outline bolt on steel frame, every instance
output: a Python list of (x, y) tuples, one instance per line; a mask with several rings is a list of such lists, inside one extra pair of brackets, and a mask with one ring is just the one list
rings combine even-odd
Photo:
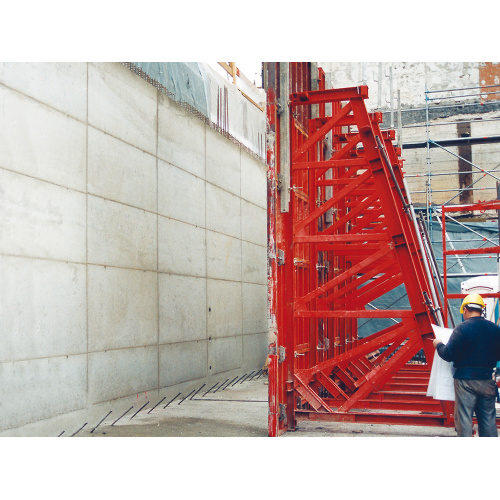
[[(432, 323), (442, 325), (441, 304), (422, 239), (403, 176), (399, 152), (393, 145), (394, 131), (380, 131), (381, 113), (367, 113), (364, 101), (368, 96), (367, 86), (329, 90), (324, 89), (324, 73), (318, 72), (318, 90), (308, 90), (307, 81), (295, 92), (296, 74), (307, 73), (302, 63), (290, 63), (292, 81), (281, 78), (289, 63), (267, 63), (265, 74), (268, 128), (268, 271), (270, 326), (268, 365), (269, 371), (269, 436), (276, 436), (293, 429), (301, 419), (422, 425), (453, 426), (452, 404), (425, 397), (434, 352)], [(373, 309), (372, 302), (400, 285), (405, 286), (411, 309)], [(364, 318), (396, 318), (395, 323), (364, 338), (358, 337), (358, 320)], [(411, 364), (412, 358), (423, 348), (427, 364)]]

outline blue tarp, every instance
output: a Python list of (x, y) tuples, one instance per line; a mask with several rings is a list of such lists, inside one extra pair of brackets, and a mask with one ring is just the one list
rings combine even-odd
[(133, 62), (149, 76), (167, 88), (167, 90), (173, 94), (176, 101), (180, 102), (184, 102), (194, 107), (204, 115), (210, 119), (210, 101), (207, 89), (207, 78), (201, 65), (195, 62)]

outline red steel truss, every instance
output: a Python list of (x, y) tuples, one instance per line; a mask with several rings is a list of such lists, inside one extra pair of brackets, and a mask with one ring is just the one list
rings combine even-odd
[[(320, 70), (318, 90), (299, 90), (285, 96), (278, 84), (277, 67), (267, 66), (268, 130), (268, 183), (270, 340), (269, 345), (269, 436), (276, 436), (293, 429), (301, 419), (422, 425), (453, 425), (452, 404), (425, 397), (434, 352), (432, 323), (442, 324), (441, 306), (406, 189), (398, 150), (393, 146), (394, 132), (380, 130), (381, 114), (368, 114), (364, 101), (369, 96), (366, 86), (325, 91)], [(401, 285), (405, 286), (411, 308), (380, 310), (370, 303)], [(358, 338), (358, 320), (367, 318), (391, 318), (395, 323), (363, 338)], [(428, 364), (412, 364), (411, 359), (423, 349)], [(286, 125), (289, 131), (289, 151), (285, 150), (280, 138)], [(284, 105), (289, 107), (288, 124), (283, 121)], [(284, 206), (285, 188), (289, 192), (290, 202)], [(282, 159), (289, 154), (289, 173)], [(288, 174), (289, 186), (283, 184)]]

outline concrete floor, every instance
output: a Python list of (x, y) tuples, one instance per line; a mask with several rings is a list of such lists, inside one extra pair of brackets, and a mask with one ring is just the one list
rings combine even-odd
[[(165, 401), (150, 412), (151, 408), (158, 402), (152, 401), (150, 406), (133, 417), (132, 411), (113, 424), (119, 416), (109, 417), (92, 432), (93, 428), (89, 426), (78, 433), (76, 437), (268, 437), (268, 404), (267, 399), (268, 385), (265, 376), (231, 386), (226, 389), (204, 395), (203, 390), (192, 398), (174, 400), (165, 408)], [(308, 437), (451, 437), (456, 435), (454, 429), (435, 427), (422, 427), (412, 426), (301, 421), (295, 431), (285, 433), (281, 438)]]

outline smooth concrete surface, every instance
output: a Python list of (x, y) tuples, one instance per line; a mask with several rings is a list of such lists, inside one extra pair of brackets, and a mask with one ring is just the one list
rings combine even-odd
[(207, 277), (216, 279), (220, 279), (234, 281), (241, 281), (242, 277), (242, 240), (211, 231), (206, 231), (207, 247)]
[(155, 156), (147, 153), (93, 127), (88, 127), (88, 192), (99, 197), (129, 205), (151, 212), (157, 212), (157, 172)]
[[(208, 129), (206, 135), (206, 180), (218, 186), (235, 195), (240, 196), (241, 190), (241, 156), (239, 148), (236, 144), (230, 143), (226, 145), (227, 140), (216, 131)], [(221, 157), (220, 152), (222, 146), (224, 148), (225, 154)]]
[(157, 215), (125, 205), (89, 195), (88, 200), (88, 259), (90, 263), (157, 271)]
[(237, 196), (214, 185), (206, 183), (206, 227), (211, 230), (237, 238), (241, 238), (241, 234), (242, 228), (241, 199)]
[(258, 367), (260, 362), (267, 357), (268, 332), (252, 334), (245, 334), (242, 336), (243, 346), (243, 368), (246, 370), (252, 371), (256, 365)]
[(124, 349), (108, 350), (90, 353), (88, 366), (89, 378), (89, 400), (93, 404), (116, 399), (141, 392), (155, 390), (158, 386), (158, 345)]
[(198, 277), (164, 274), (160, 274), (159, 292), (160, 296), (160, 343), (186, 342), (205, 339), (207, 327), (206, 303), (207, 299), (206, 280)]
[(174, 386), (183, 382), (197, 380), (199, 379), (204, 380), (209, 374), (207, 345), (208, 341), (204, 340), (188, 341), (160, 345), (160, 386), (165, 387), (169, 387)]
[(10, 362), (85, 353), (87, 348), (86, 321), (86, 270), (83, 264), (70, 264), (46, 260), (4, 256), (0, 255), (0, 313), (2, 328), (0, 358), (0, 362)]
[(258, 206), (265, 209), (267, 208), (267, 179), (266, 172), (261, 169), (249, 155), (243, 152), (241, 156), (241, 198), (249, 201)]
[(267, 269), (257, 264), (267, 257), (267, 248), (262, 246), (244, 241), (242, 241), (242, 280), (245, 282), (252, 283), (265, 284), (267, 287)]
[[(85, 408), (87, 401), (87, 358), (85, 354), (76, 355), (54, 356), (42, 358), (0, 363), (0, 413), (2, 417), (0, 421), (0, 431), (21, 426), (76, 410)], [(44, 430), (40, 435), (46, 435)]]
[(10, 255), (74, 262), (85, 262), (86, 238), (86, 199), (84, 194), (18, 173), (0, 169), (0, 210), (2, 231), (0, 235), (0, 253)]
[(208, 360), (209, 370), (214, 374), (218, 374), (238, 369), (243, 363), (243, 336), (233, 336), (221, 337), (217, 338), (211, 337), (208, 342)]
[(157, 149), (157, 108), (158, 102), (156, 89), (139, 78), (122, 65), (105, 63), (88, 64), (88, 123), (98, 129), (109, 134), (146, 152), (156, 156)]
[(158, 216), (158, 268), (160, 272), (200, 277), (206, 277), (206, 230), (202, 227), (198, 227), (171, 219), (163, 216)]
[(158, 211), (160, 215), (201, 227), (205, 226), (205, 183), (203, 179), (193, 175), (180, 168), (160, 160), (158, 168), (158, 196), (159, 204)]
[(241, 213), (242, 235), (243, 240), (258, 244), (262, 239), (267, 237), (267, 227), (263, 227), (258, 222), (266, 212), (266, 210), (242, 199), (241, 204)]
[(0, 64), (0, 81), (6, 86), (47, 105), (64, 113), (80, 121), (85, 121), (87, 112), (87, 65), (80, 63), (54, 63), (48, 64), (41, 62), (27, 62), (23, 63), (5, 62)]
[[(154, 272), (88, 265), (88, 341), (89, 351), (104, 351), (110, 349), (116, 349), (157, 344), (158, 334), (158, 308), (157, 283), (158, 275)], [(122, 285), (127, 282), (126, 288)]]
[[(225, 337), (238, 335), (242, 335), (242, 294), (241, 283), (228, 281), (209, 279), (207, 282), (207, 303), (208, 307), (207, 324), (207, 332), (210, 337)], [(224, 296), (224, 300), (219, 299)]]
[(266, 318), (263, 318), (260, 312), (263, 308), (267, 307), (267, 286), (259, 284), (244, 283), (242, 287), (242, 317), (243, 331), (247, 333), (258, 333), (263, 331), (267, 325)]
[(85, 192), (86, 178), (86, 128), (85, 124), (31, 98), (4, 86), (0, 85), (0, 107), (2, 111), (2, 120), (0, 120), (0, 135), (1, 167), (56, 184)]
[(0, 369), (0, 436), (52, 436), (71, 425), (84, 425), (105, 410), (115, 412), (137, 400), (162, 394), (172, 396), (186, 388), (218, 382), (250, 368), (257, 370), (265, 363), (267, 344), (266, 165), (119, 63), (0, 63), (0, 235), (1, 304)]
[(163, 160), (205, 180), (206, 160), (206, 138), (207, 126), (196, 117), (187, 113), (178, 105), (161, 93), (158, 98), (158, 157)]

